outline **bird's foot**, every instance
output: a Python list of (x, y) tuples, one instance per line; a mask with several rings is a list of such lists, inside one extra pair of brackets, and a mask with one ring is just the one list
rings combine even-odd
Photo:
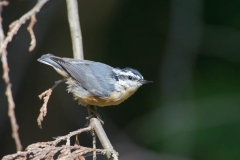
[(97, 112), (97, 116), (96, 114), (92, 114), (87, 117), (86, 118), (87, 122), (88, 121), (86, 125), (87, 127), (89, 125), (91, 117), (92, 118), (97, 118), (103, 126), (104, 122), (101, 118), (99, 114)]

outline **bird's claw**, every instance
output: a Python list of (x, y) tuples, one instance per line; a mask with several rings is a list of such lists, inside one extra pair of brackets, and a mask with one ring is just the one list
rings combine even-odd
[(91, 117), (92, 118), (97, 118), (103, 126), (104, 122), (102, 119), (101, 119), (99, 114), (95, 115), (92, 114), (87, 117), (86, 118), (87, 122), (88, 121), (86, 125), (84, 126), (88, 126), (89, 125)]

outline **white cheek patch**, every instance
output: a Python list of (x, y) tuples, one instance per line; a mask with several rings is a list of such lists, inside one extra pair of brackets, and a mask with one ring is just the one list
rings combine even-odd
[(121, 86), (122, 87), (133, 88), (137, 88), (141, 86), (142, 84), (137, 81), (125, 80), (119, 80), (115, 85), (116, 89), (117, 88)]
[(118, 83), (123, 86), (128, 86), (128, 85), (127, 81), (119, 80)]

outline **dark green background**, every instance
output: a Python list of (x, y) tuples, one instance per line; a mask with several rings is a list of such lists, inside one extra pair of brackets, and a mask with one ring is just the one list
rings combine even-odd
[[(153, 80), (154, 83), (143, 86), (127, 101), (118, 106), (99, 108), (100, 113), (105, 123), (104, 127), (115, 148), (120, 154), (120, 159), (130, 159), (193, 160), (240, 160), (240, 36), (240, 0), (195, 0), (191, 1), (183, 0), (111, 0), (99, 1), (95, 0), (85, 1), (80, 0), (79, 5), (85, 59), (102, 62), (119, 68), (130, 67), (138, 69), (147, 80)], [(62, 84), (54, 90), (48, 105), (48, 114), (44, 120), (42, 131), (37, 126), (36, 120), (42, 102), (38, 99), (37, 95), (52, 86), (53, 82), (61, 78), (52, 68), (35, 61), (42, 55), (48, 53), (64, 57), (72, 57), (71, 42), (67, 18), (66, 5), (64, 0), (49, 0), (37, 15), (37, 22), (34, 27), (35, 34), (37, 39), (37, 47), (32, 53), (28, 52), (30, 37), (26, 29), (29, 22), (23, 25), (8, 47), (10, 70), (10, 74), (16, 107), (17, 120), (20, 127), (19, 133), (24, 147), (32, 143), (43, 141), (50, 141), (54, 137), (64, 135), (85, 125), (87, 113), (85, 108), (77, 105), (70, 94), (66, 92), (66, 85)], [(7, 102), (4, 94), (5, 86), (2, 80), (0, 86), (0, 157), (15, 152), (15, 144), (11, 137), (11, 129), (7, 114)], [(5, 34), (9, 24), (33, 7), (36, 1), (32, 0), (15, 0), (10, 2), (9, 6), (4, 8), (2, 15)], [(80, 136), (80, 144), (91, 147), (91, 135), (84, 134)]]

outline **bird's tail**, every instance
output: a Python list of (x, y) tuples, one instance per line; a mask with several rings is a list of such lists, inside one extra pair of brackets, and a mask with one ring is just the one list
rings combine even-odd
[(51, 60), (51, 57), (56, 57), (54, 55), (50, 54), (44, 54), (46, 55), (42, 55), (40, 58), (36, 59), (40, 62), (54, 67), (54, 65), (58, 65), (59, 66), (57, 63)]
[(55, 57), (57, 57), (51, 54), (46, 54), (44, 55), (43, 55), (39, 58), (37, 60), (42, 63), (52, 66), (59, 74), (65, 77), (68, 77), (68, 73), (57, 63), (55, 62), (50, 58)]

